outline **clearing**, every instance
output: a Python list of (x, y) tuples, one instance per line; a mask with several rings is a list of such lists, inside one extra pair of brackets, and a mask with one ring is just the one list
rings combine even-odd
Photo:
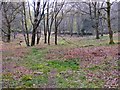
[(68, 37), (70, 36), (64, 37), (59, 37), (58, 44), (59, 45), (50, 44), (52, 45), (46, 45), (42, 44), (43, 42), (41, 44), (34, 47), (25, 47), (25, 45), (20, 46), (15, 42), (11, 42), (10, 44), (4, 43), (2, 43), (2, 47), (0, 50), (1, 50), (3, 55), (2, 54), (3, 76), (2, 75), (3, 84), (2, 82), (3, 87), (18, 88), (32, 87), (33, 88), (41, 87), (44, 88), (77, 88), (104, 88), (108, 87), (117, 88), (118, 86), (118, 78), (120, 73), (118, 71), (119, 67), (118, 65), (120, 62), (118, 58), (119, 53), (118, 52), (118, 34), (115, 34), (114, 37), (115, 44), (111, 45), (107, 44), (109, 40), (108, 35), (105, 35), (98, 40), (94, 39), (94, 37)]

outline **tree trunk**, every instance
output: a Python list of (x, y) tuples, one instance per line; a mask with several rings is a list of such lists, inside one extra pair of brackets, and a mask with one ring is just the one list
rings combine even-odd
[(40, 38), (37, 38), (37, 44), (39, 44), (39, 42)]
[(101, 31), (101, 36), (103, 36), (103, 28)]
[(47, 41), (47, 33), (44, 34), (45, 40), (44, 42), (46, 45)]
[(99, 17), (96, 17), (96, 27), (95, 25), (96, 31), (96, 39), (100, 39), (99, 34), (98, 26), (99, 22), (99, 20), (98, 22)]
[(102, 25), (101, 32), (101, 36), (103, 36), (104, 27), (103, 26), (103, 21), (105, 20), (101, 19), (101, 27)]
[(48, 45), (50, 45), (50, 33), (48, 33)]
[(48, 45), (50, 45), (50, 41), (51, 33), (52, 26), (54, 19), (53, 15), (54, 17), (54, 13), (51, 18), (50, 29), (49, 27), (48, 36)]
[(110, 5), (110, 1), (108, 0), (107, 3), (107, 20), (108, 24), (109, 36), (110, 40), (109, 44), (114, 44), (113, 37), (113, 31), (111, 30), (111, 26), (110, 13), (110, 9), (111, 9)]
[[(38, 32), (37, 30), (37, 43), (35, 44), (39, 44), (40, 39), (41, 35), (41, 28)], [(40, 31), (40, 32), (39, 33), (39, 31)]]
[(98, 23), (99, 19), (97, 8), (97, 3), (96, 1), (94, 7), (94, 11), (95, 23), (96, 35), (96, 39), (100, 39), (99, 36), (99, 32), (98, 27), (99, 21)]
[(58, 27), (60, 24), (63, 18), (63, 10), (62, 13), (62, 18), (61, 19), (57, 19), (59, 18), (57, 17), (64, 4), (64, 2), (59, 9), (57, 6), (57, 0), (55, 3), (54, 14), (55, 12), (55, 18), (54, 16), (55, 22), (54, 21), (55, 25), (55, 45), (57, 45), (57, 39), (58, 31)]
[(10, 42), (11, 40), (11, 28), (9, 24), (8, 26), (8, 31), (7, 38), (7, 42)]
[(29, 34), (27, 24), (26, 14), (25, 3), (23, 1), (23, 8), (24, 12), (23, 10), (24, 17), (23, 15), (24, 19), (25, 20), (21, 22), (24, 23), (25, 27), (25, 32), (23, 33), (26, 33), (26, 42), (27, 46), (31, 46), (29, 44)]
[(56, 16), (55, 18), (55, 45), (57, 45), (57, 28), (58, 30), (57, 25)]
[[(47, 28), (46, 34), (48, 31), (49, 36), (48, 34), (48, 39), (50, 38), (50, 34), (49, 27), (49, 3), (48, 1), (47, 9), (47, 13), (46, 26), (46, 30)], [(48, 46), (50, 44), (49, 39), (48, 41)], [(47, 40), (47, 35), (46, 37), (46, 42)]]
[(28, 30), (26, 31), (27, 35), (27, 46), (30, 46), (29, 38), (29, 34)]
[(23, 19), (24, 15), (22, 15), (22, 31), (25, 41), (26, 45), (29, 46), (26, 36), (24, 26), (24, 17)]
[(45, 13), (44, 16), (44, 42), (46, 45), (47, 41), (47, 32), (45, 22)]
[(99, 33), (97, 25), (96, 27), (96, 39), (100, 39), (99, 37)]
[(55, 45), (57, 45), (57, 27), (55, 25)]
[(37, 28), (39, 25), (38, 20), (39, 22), (38, 18), (40, 5), (40, 2), (37, 2), (37, 4), (34, 15), (35, 20), (34, 18), (33, 30), (32, 35), (31, 46), (34, 46), (35, 44), (35, 42), (36, 40), (35, 41), (36, 37)]
[(35, 45), (35, 41), (36, 33), (35, 25), (33, 25), (33, 30), (32, 35), (31, 46), (34, 46)]

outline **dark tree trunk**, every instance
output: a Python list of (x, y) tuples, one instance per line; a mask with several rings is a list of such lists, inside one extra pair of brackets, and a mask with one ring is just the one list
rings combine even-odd
[(57, 27), (55, 25), (55, 45), (57, 45)]
[(45, 33), (44, 36), (45, 40), (44, 42), (46, 45), (47, 41), (47, 33)]
[(7, 38), (7, 42), (10, 42), (11, 40), (11, 28), (9, 24), (8, 26), (8, 31)]
[(48, 34), (48, 45), (50, 45), (50, 41), (51, 33), (52, 26), (54, 19), (54, 13), (51, 18), (50, 29), (49, 27)]
[(98, 23), (99, 25), (99, 13), (98, 15), (99, 11), (97, 9), (97, 2), (95, 2), (94, 7), (94, 11), (95, 23), (96, 36), (96, 39), (100, 39), (99, 36)]
[[(48, 34), (48, 38), (50, 38), (49, 25), (49, 3), (48, 1), (47, 10), (47, 14), (46, 27), (47, 30), (46, 33), (48, 32), (49, 36)], [(46, 42), (47, 40), (47, 35), (46, 37)], [(48, 42), (49, 44), (51, 43), (49, 42)], [(49, 41), (49, 40), (48, 39), (48, 41)]]
[(113, 31), (111, 30), (111, 26), (110, 13), (111, 6), (110, 5), (110, 1), (108, 0), (107, 3), (107, 21), (108, 25), (109, 35), (110, 40), (109, 44), (114, 44), (113, 37)]
[(37, 30), (37, 43), (35, 44), (39, 44), (40, 39), (41, 35), (41, 28), (38, 32)]
[(97, 17), (96, 20), (96, 27), (95, 25), (96, 33), (96, 39), (100, 39), (99, 35), (99, 31), (98, 27), (99, 21), (98, 22), (99, 17)]
[(55, 45), (57, 45), (57, 28), (58, 30), (57, 23), (57, 19), (56, 21), (57, 17), (55, 17)]
[(101, 35), (102, 37), (103, 35), (103, 30), (102, 28)]
[(58, 10), (57, 4), (57, 0), (55, 3), (54, 14), (55, 12), (55, 18), (54, 16), (55, 22), (54, 21), (55, 25), (55, 45), (57, 45), (57, 39), (58, 31), (58, 27), (60, 24), (63, 18), (63, 10), (62, 13), (62, 18), (61, 19), (57, 19), (59, 18), (57, 17), (64, 4), (64, 2)]
[(34, 46), (35, 44), (36, 31), (35, 24), (33, 27), (32, 38), (31, 42), (31, 46)]
[(25, 27), (25, 32), (23, 33), (26, 33), (26, 42), (27, 46), (31, 46), (29, 44), (29, 34), (27, 26), (27, 22), (26, 15), (25, 3), (23, 1), (23, 8), (24, 12), (23, 10), (24, 17), (24, 21), (21, 22), (24, 23)]
[(103, 26), (103, 19), (101, 19), (101, 27), (102, 25), (101, 32), (101, 36), (103, 36), (104, 27)]
[(47, 33), (46, 27), (46, 23), (45, 19), (46, 21), (45, 16), (45, 12), (44, 14), (44, 22), (43, 20), (44, 24), (44, 44), (48, 43), (47, 42)]
[(24, 26), (24, 17), (23, 19), (24, 15), (22, 15), (22, 31), (25, 41), (26, 45), (29, 46), (29, 44), (26, 37)]
[(52, 34), (48, 33), (48, 45), (50, 45), (50, 35)]
[(45, 13), (44, 16), (44, 42), (46, 45), (47, 41), (47, 32), (45, 22)]
[(101, 36), (103, 36), (103, 29), (104, 29), (102, 24)]
[(96, 39), (100, 39), (99, 36), (98, 26), (97, 28), (96, 26)]
[(37, 38), (37, 44), (39, 44), (40, 38)]
[(36, 39), (35, 41), (36, 37), (37, 28), (39, 25), (38, 20), (39, 10), (40, 6), (40, 2), (37, 2), (37, 5), (34, 16), (35, 17), (33, 27), (32, 38), (31, 42), (31, 46), (34, 46), (35, 44), (35, 43)]
[(50, 41), (51, 33), (52, 24), (51, 22), (50, 28), (48, 32), (48, 45), (50, 45)]

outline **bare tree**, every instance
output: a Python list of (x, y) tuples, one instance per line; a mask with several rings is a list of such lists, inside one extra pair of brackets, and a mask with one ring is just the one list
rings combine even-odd
[[(34, 18), (33, 29), (32, 33), (31, 46), (34, 46), (35, 44), (36, 33), (38, 25), (37, 26), (38, 20), (38, 16), (40, 12), (39, 13), (40, 4), (39, 0), (37, 2), (36, 10), (35, 8), (34, 14)], [(35, 1), (34, 3), (34, 8), (35, 6)]]
[(50, 4), (52, 5), (51, 10), (49, 13), (50, 6), (49, 8), (49, 4), (50, 5), (48, 1), (47, 14), (47, 24), (48, 28), (47, 26), (48, 36), (48, 45), (50, 45), (50, 41), (51, 31), (54, 19), (54, 2)]
[(66, 2), (65, 1), (64, 6), (61, 11), (61, 15), (62, 13), (61, 18), (62, 20), (59, 26), (59, 30), (58, 28), (59, 32), (57, 33), (62, 34), (64, 34), (65, 35), (68, 30), (71, 35), (72, 37), (73, 32), (73, 28), (74, 14), (74, 9), (73, 11), (74, 7), (73, 9), (74, 5), (74, 4), (69, 3), (71, 2)]
[(18, 13), (21, 6), (22, 5), (18, 3), (6, 2), (2, 2), (2, 10), (4, 19), (3, 22), (4, 24), (7, 28), (7, 32), (4, 30), (6, 29), (3, 29), (5, 33), (6, 32), (7, 36), (7, 42), (10, 42), (11, 40), (11, 32), (12, 34), (11, 27), (11, 23), (15, 20), (16, 16)]
[(97, 39), (101, 38), (99, 36), (98, 24), (99, 26), (99, 15), (100, 13), (98, 8), (99, 6), (99, 2), (92, 2), (92, 4), (94, 8), (94, 15), (95, 25), (96, 35), (96, 39)]
[(110, 13), (111, 9), (111, 5), (110, 0), (107, 0), (106, 4), (107, 2), (107, 10), (106, 8), (107, 16), (107, 21), (108, 25), (109, 35), (110, 40), (109, 44), (114, 44), (113, 37), (113, 32), (111, 28), (111, 19), (110, 15), (112, 15)]
[[(44, 17), (43, 15), (44, 19), (43, 17), (44, 27), (44, 42), (46, 45), (47, 41), (47, 34), (46, 23), (46, 19), (45, 10), (43, 13)], [(48, 12), (47, 13), (48, 15)]]
[(41, 36), (41, 30), (42, 26), (40, 24), (39, 27), (37, 30), (37, 40), (36, 44), (40, 44), (39, 43)]
[[(30, 46), (29, 34), (27, 21), (27, 17), (26, 13), (25, 2), (22, 2), (23, 8), (23, 14), (22, 12), (23, 15), (22, 16), (23, 20), (22, 21), (23, 33), (25, 40), (27, 46)], [(24, 29), (24, 27), (25, 27), (25, 28)]]
[[(57, 45), (57, 37), (58, 31), (58, 27), (60, 24), (63, 18), (63, 11), (60, 10), (62, 10), (62, 9), (64, 5), (64, 2), (62, 2), (58, 4), (57, 0), (55, 3), (54, 11), (55, 17), (54, 15), (55, 22), (54, 20), (55, 26), (55, 45)], [(61, 11), (61, 17), (60, 15), (59, 17), (59, 12)]]
[[(37, 1), (37, 6), (36, 4), (35, 6), (36, 3), (34, 1), (34, 7), (36, 6), (36, 8), (34, 10), (34, 16), (33, 29), (32, 33), (31, 46), (34, 46), (35, 44), (36, 35), (37, 29), (42, 19), (44, 14), (44, 10), (46, 5), (46, 1), (44, 4), (43, 2), (43, 7), (41, 12), (39, 11), (40, 7), (40, 0)], [(37, 16), (41, 15), (40, 16), (40, 17)]]

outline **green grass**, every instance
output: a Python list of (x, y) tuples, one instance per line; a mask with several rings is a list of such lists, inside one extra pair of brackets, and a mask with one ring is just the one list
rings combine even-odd
[(62, 61), (57, 60), (53, 61), (48, 61), (48, 65), (53, 68), (55, 68), (59, 70), (65, 70), (69, 69), (76, 70), (79, 68), (79, 64), (73, 60), (67, 61)]
[(60, 40), (59, 40), (58, 44), (61, 45), (67, 46), (66, 45), (69, 43), (66, 43), (66, 41), (62, 39)]
[[(85, 37), (83, 39), (81, 39), (81, 36), (80, 39), (78, 39), (79, 37), (77, 39), (75, 38), (75, 39), (73, 38), (74, 40), (72, 40), (68, 38), (64, 40), (64, 39), (60, 38), (60, 40), (58, 41), (58, 43), (60, 46), (63, 46), (64, 45), (64, 47), (76, 47), (77, 46), (77, 47), (81, 47), (81, 46), (84, 47), (85, 46), (86, 47), (86, 46), (93, 45), (93, 46), (108, 46), (108, 45), (111, 45), (109, 44), (109, 36), (108, 35), (104, 35), (104, 36), (100, 37), (100, 39), (95, 39), (95, 37), (94, 37), (93, 36), (91, 37), (90, 35), (89, 37)], [(118, 43), (118, 35), (115, 35), (113, 39), (114, 39), (115, 44)], [(76, 39), (76, 40), (75, 40)], [(67, 42), (66, 42), (67, 41)]]

